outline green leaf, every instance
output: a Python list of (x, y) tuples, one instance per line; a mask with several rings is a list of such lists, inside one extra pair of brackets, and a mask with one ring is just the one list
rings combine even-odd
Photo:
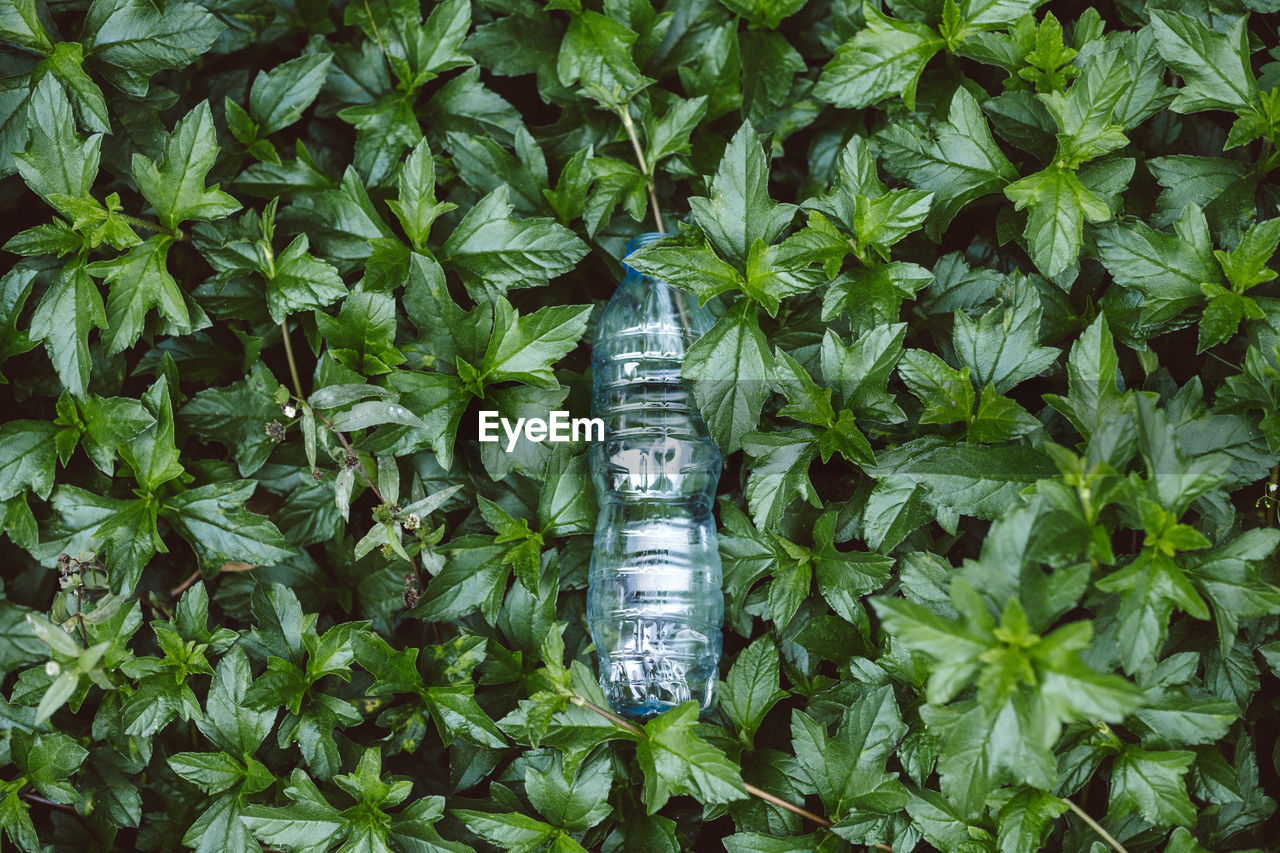
[(753, 26), (776, 29), (783, 19), (796, 13), (803, 7), (805, 0), (721, 0), (722, 5), (735, 14), (745, 19)]
[(1210, 110), (1223, 110), (1236, 113), (1261, 112), (1262, 106), (1257, 82), (1252, 72), (1245, 17), (1237, 18), (1225, 33), (1215, 32), (1197, 20), (1180, 12), (1168, 10), (1154, 10), (1151, 15), (1151, 24), (1161, 56), (1184, 80), (1171, 107), (1175, 112), (1188, 113)]
[(540, 286), (573, 268), (587, 253), (587, 247), (567, 229), (548, 218), (512, 219), (508, 188), (504, 186), (490, 193), (469, 210), (445, 242), (442, 252), (445, 258), (469, 275), (503, 289)]
[(1005, 194), (1015, 205), (1015, 210), (1030, 209), (1025, 235), (1030, 255), (1038, 268), (1045, 276), (1054, 277), (1066, 270), (1075, 262), (1082, 246), (1084, 218), (1096, 223), (1109, 219), (1113, 213), (1105, 201), (1083, 184), (1074, 172), (1055, 164), (1045, 169), (1023, 178), (1005, 188)]
[(582, 767), (567, 780), (559, 760), (555, 761), (544, 772), (530, 765), (525, 774), (526, 792), (535, 808), (552, 823), (573, 832), (582, 832), (597, 824), (611, 814), (612, 808), (606, 800), (614, 779), (613, 764), (607, 755), (602, 754)]
[(741, 447), (742, 438), (756, 426), (765, 400), (769, 396), (772, 358), (758, 323), (754, 304), (746, 299), (741, 299), (727, 312), (687, 351), (682, 374), (692, 385), (695, 398), (714, 439), (724, 452), (730, 453)]
[(908, 109), (914, 109), (916, 86), (926, 64), (946, 44), (937, 32), (924, 24), (887, 17), (868, 3), (864, 3), (862, 11), (867, 23), (851, 40), (844, 42), (824, 69), (814, 92), (816, 96), (838, 107), (861, 109), (892, 96), (901, 95)]
[(759, 638), (746, 647), (731, 666), (721, 692), (720, 705), (736, 727), (743, 742), (750, 747), (753, 743), (754, 736), (771, 708), (790, 694), (780, 689), (780, 673), (777, 648), (768, 636)]
[(16, 0), (0, 10), (0, 38), (43, 53), (48, 53), (55, 48), (47, 32), (48, 10), (34, 0)]
[(551, 367), (576, 346), (584, 331), (591, 311), (590, 306), (548, 306), (521, 318), (504, 298), (499, 297), (494, 306), (494, 320), (492, 336), (480, 366), (480, 376), (487, 383), (515, 380), (537, 387), (554, 389), (559, 386)]
[(886, 686), (870, 690), (860, 698), (856, 705), (845, 709), (834, 735), (829, 734), (826, 726), (799, 710), (793, 711), (791, 726), (792, 743), (804, 773), (814, 785), (830, 816), (840, 817), (854, 810), (872, 810), (883, 813), (893, 813), (906, 804), (908, 796), (895, 774), (884, 771), (886, 760), (906, 730), (893, 699), (892, 689)]
[(346, 824), (340, 812), (328, 803), (301, 769), (295, 769), (284, 794), (292, 801), (288, 806), (274, 808), (252, 804), (243, 810), (241, 819), (257, 839), (268, 844), (296, 850), (324, 849), (337, 842), (342, 836)]
[(366, 375), (378, 375), (387, 373), (406, 359), (394, 345), (396, 328), (395, 303), (389, 294), (363, 291), (349, 295), (343, 302), (336, 318), (318, 312), (316, 316), (317, 325), (328, 346), (332, 356), (345, 366)]
[(85, 18), (82, 37), (86, 56), (93, 59), (97, 71), (129, 96), (142, 97), (147, 94), (150, 80), (160, 71), (184, 67), (206, 52), (225, 26), (201, 6), (185, 2), (167, 3), (161, 11), (146, 0), (94, 0)]
[(110, 120), (105, 99), (100, 88), (83, 69), (83, 46), (76, 42), (59, 42), (47, 60), (49, 69), (62, 81), (69, 91), (80, 123), (96, 133), (110, 132)]
[(7, 500), (29, 490), (42, 499), (47, 499), (54, 485), (56, 450), (55, 436), (57, 429), (51, 422), (31, 420), (12, 420), (0, 426), (0, 500)]
[(977, 100), (965, 88), (958, 88), (951, 101), (947, 121), (937, 124), (927, 136), (906, 124), (892, 124), (877, 135), (886, 170), (919, 189), (931, 192), (933, 197), (927, 229), (931, 237), (938, 239), (960, 210), (976, 199), (1001, 190), (1018, 177), (1012, 165), (995, 142)]
[(975, 399), (975, 394), (968, 367), (958, 370), (952, 368), (936, 355), (922, 350), (905, 350), (897, 365), (899, 374), (912, 393), (916, 395), (924, 406), (920, 422), (926, 424), (930, 423), (945, 424), (968, 421), (972, 415)]
[(993, 385), (998, 393), (1004, 393), (1020, 382), (1040, 374), (1057, 359), (1058, 349), (1038, 345), (1042, 314), (1038, 292), (1026, 279), (1015, 279), (1010, 301), (994, 307), (976, 321), (962, 311), (955, 311), (952, 339), (958, 356), (972, 371), (972, 377), (980, 386)]
[(573, 15), (556, 59), (556, 68), (560, 83), (564, 86), (580, 85), (589, 97), (611, 106), (623, 105), (650, 81), (642, 76), (631, 55), (630, 47), (638, 38), (636, 33), (621, 23), (597, 12), (586, 9)]
[(1218, 249), (1214, 252), (1232, 289), (1237, 293), (1242, 293), (1257, 285), (1275, 278), (1278, 274), (1267, 266), (1280, 240), (1280, 219), (1271, 219), (1255, 224), (1246, 231), (1237, 247), (1229, 253)]
[(300, 234), (275, 260), (273, 269), (267, 284), (267, 305), (273, 321), (280, 324), (293, 312), (326, 307), (347, 295), (347, 288), (332, 265), (309, 254), (309, 243), (306, 234)]
[(155, 423), (120, 447), (120, 455), (133, 471), (134, 477), (145, 492), (152, 493), (161, 485), (181, 475), (184, 469), (179, 460), (180, 456), (175, 440), (175, 430), (170, 391), (166, 377), (161, 377), (144, 393), (143, 402)]
[(805, 429), (771, 433), (746, 433), (741, 440), (741, 448), (752, 461), (751, 472), (746, 486), (745, 493), (755, 524), (761, 529), (773, 529), (794, 498), (802, 497), (816, 507), (820, 505), (820, 501), (809, 479), (808, 471), (810, 463), (818, 454), (816, 431)]
[(146, 318), (153, 308), (180, 329), (190, 329), (191, 317), (184, 295), (167, 267), (168, 255), (173, 239), (166, 235), (156, 235), (130, 249), (127, 253), (107, 261), (97, 261), (85, 268), (91, 275), (102, 278), (111, 285), (106, 304), (106, 321), (103, 339), (110, 353), (120, 352), (136, 343), (144, 331)]
[(264, 366), (256, 364), (249, 377), (226, 388), (208, 388), (197, 393), (178, 411), (184, 420), (202, 439), (221, 442), (232, 451), (242, 476), (250, 476), (265, 463), (275, 444), (265, 429), (268, 422), (279, 415), (279, 408), (273, 404), (271, 395), (278, 384)]
[(180, 222), (191, 219), (210, 220), (226, 216), (240, 208), (239, 202), (214, 186), (205, 188), (206, 175), (214, 164), (218, 150), (212, 116), (207, 102), (202, 102), (177, 123), (164, 144), (164, 154), (159, 164), (145, 155), (135, 154), (133, 161), (133, 171), (141, 192), (154, 207), (162, 224), (168, 229), (175, 229)]
[(237, 784), (244, 778), (246, 770), (240, 762), (225, 753), (205, 753), (181, 752), (168, 757), (168, 764), (180, 777), (199, 786), (201, 790), (208, 794), (220, 793)]
[(887, 389), (889, 378), (903, 353), (902, 344), (906, 331), (906, 323), (882, 324), (857, 337), (851, 346), (845, 347), (842, 340), (830, 330), (825, 331), (821, 351), (821, 366), (824, 379), (833, 386), (842, 398), (843, 406), (862, 419), (887, 423), (899, 423), (906, 418)]
[(746, 283), (743, 275), (730, 264), (720, 258), (710, 247), (703, 245), (687, 247), (668, 247), (658, 244), (646, 247), (626, 257), (626, 264), (638, 272), (687, 291), (698, 297), (700, 304), (704, 304), (718, 294), (736, 289), (745, 290)]
[(875, 467), (867, 466), (868, 473), (894, 485), (918, 483), (927, 488), (927, 497), (935, 505), (976, 517), (994, 517), (1009, 509), (1026, 486), (1041, 478), (1053, 476), (1057, 473), (1045, 456), (1031, 448), (1013, 445), (987, 447), (966, 445), (956, 446), (926, 443), (917, 438), (918, 445), (900, 453), (901, 448), (878, 454)]
[(695, 734), (693, 730), (698, 714), (697, 702), (688, 702), (662, 714), (645, 724), (645, 737), (637, 745), (637, 757), (644, 772), (647, 811), (651, 814), (658, 811), (672, 794), (689, 794), (708, 804), (732, 802), (747, 797), (738, 769), (720, 749)]
[(1125, 394), (1119, 389), (1118, 357), (1105, 315), (1100, 313), (1072, 346), (1067, 366), (1068, 382), (1068, 394), (1066, 398), (1050, 394), (1045, 395), (1046, 402), (1069, 419), (1081, 436), (1087, 439), (1108, 422), (1128, 413)]
[(543, 848), (559, 835), (559, 830), (554, 826), (518, 812), (500, 813), (490, 813), (464, 809), (454, 809), (450, 812), (475, 833), (502, 849), (517, 853), (528, 853)]
[(17, 170), (31, 189), (47, 201), (58, 195), (80, 198), (87, 195), (98, 173), (102, 136), (97, 133), (83, 140), (76, 131), (69, 101), (57, 79), (51, 75), (45, 75), (32, 91), (28, 103), (30, 138), (23, 150), (13, 155)]
[(670, 156), (689, 152), (691, 134), (705, 116), (707, 109), (707, 99), (704, 95), (687, 99), (673, 99), (662, 114), (645, 116), (645, 137), (647, 149), (646, 160), (651, 169), (656, 169), (658, 163)]
[(399, 197), (388, 202), (389, 206), (396, 215), (415, 249), (420, 251), (425, 247), (434, 219), (456, 207), (452, 203), (435, 201), (435, 186), (436, 180), (434, 160), (425, 139), (417, 145), (406, 160), (398, 176)]
[(1196, 816), (1183, 779), (1195, 757), (1194, 753), (1187, 751), (1150, 751), (1129, 745), (1116, 760), (1112, 770), (1111, 791), (1111, 805), (1107, 816), (1113, 818), (1136, 812), (1145, 820), (1157, 826), (1168, 826), (1173, 824), (1194, 825)]
[(260, 71), (255, 78), (250, 91), (248, 110), (264, 137), (297, 122), (319, 93), (331, 63), (331, 57), (323, 54), (309, 54), (281, 63), (270, 71)]
[(1142, 321), (1149, 326), (1156, 327), (1168, 324), (1189, 307), (1202, 299), (1201, 282), (1217, 283), (1221, 281), (1221, 273), (1211, 254), (1210, 236), (1203, 213), (1189, 204), (1175, 225), (1174, 235), (1157, 231), (1139, 222), (1129, 225), (1117, 223), (1110, 224), (1098, 230), (1097, 243), (1100, 259), (1117, 283), (1142, 293)]
[(271, 565), (292, 556), (294, 551), (272, 523), (264, 517), (245, 510), (244, 504), (256, 487), (254, 481), (229, 481), (190, 489), (169, 499), (162, 509), (162, 513), (191, 544), (204, 567), (216, 569), (228, 561)]
[(708, 184), (708, 196), (691, 198), (689, 202), (695, 221), (722, 257), (744, 268), (752, 246), (759, 239), (767, 245), (775, 243), (791, 222), (795, 209), (793, 205), (773, 202), (768, 193), (769, 166), (759, 138), (749, 123), (744, 123), (735, 134), (725, 150), (715, 175)]
[(1043, 837), (1047, 828), (1069, 808), (1064, 801), (1046, 792), (1025, 788), (1016, 793), (998, 811), (999, 832), (997, 839), (997, 849), (1002, 853), (1031, 853), (1042, 848)]

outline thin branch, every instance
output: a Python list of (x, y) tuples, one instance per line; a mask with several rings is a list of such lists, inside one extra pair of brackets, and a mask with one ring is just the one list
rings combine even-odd
[[(259, 567), (255, 564), (234, 561), (223, 562), (219, 570), (222, 573), (249, 571)], [(170, 597), (176, 598), (201, 578), (201, 573), (198, 569), (193, 572), (178, 586), (170, 590)]]
[(626, 130), (634, 151), (638, 165), (644, 177), (651, 207), (658, 233), (667, 233), (661, 214), (660, 206), (656, 193), (656, 188), (653, 175), (643, 153), (633, 121), (630, 115), (628, 106), (624, 104), (618, 108), (618, 114)]
[(299, 399), (305, 399), (293, 350), (289, 331), (287, 321), (283, 321), (280, 325), (285, 352), (295, 392)]
[(1072, 800), (1063, 798), (1068, 807), (1078, 816), (1097, 834), (1103, 839), (1118, 853), (1128, 853), (1125, 847), (1119, 842), (1103, 827)]
[(178, 228), (169, 228), (158, 223), (118, 212), (115, 212), (117, 216), (132, 225), (155, 232), (171, 236), (175, 239), (180, 241), (186, 239), (186, 235)]
[(744, 782), (744, 786), (749, 793), (763, 800), (792, 812), (826, 828), (830, 828), (833, 824), (828, 819), (789, 802), (777, 796), (748, 783)]
[(55, 802), (42, 796), (29, 792), (25, 792), (20, 795), (22, 799), (28, 800), (30, 802), (41, 804), (57, 809), (71, 812), (75, 811), (74, 807), (70, 805)]
[(606, 709), (575, 693), (571, 698), (573, 702), (594, 712), (637, 737), (643, 738), (648, 737), (642, 727), (621, 717), (610, 710)]

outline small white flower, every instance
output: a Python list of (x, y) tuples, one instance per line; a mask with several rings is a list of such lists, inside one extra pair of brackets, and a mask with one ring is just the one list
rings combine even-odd
[(410, 513), (404, 522), (404, 528), (411, 531), (419, 528), (421, 524), (421, 518), (415, 513)]
[(285, 416), (290, 418), (294, 417), (297, 413), (296, 408), (292, 405), (287, 404), (283, 406), (283, 412)]
[(54, 677), (60, 674), (61, 670), (59, 663), (55, 661), (51, 660), (46, 663), (44, 668), (47, 676)]

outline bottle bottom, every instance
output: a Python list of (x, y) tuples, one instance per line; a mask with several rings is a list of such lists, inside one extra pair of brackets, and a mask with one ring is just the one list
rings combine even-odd
[[(692, 700), (697, 702), (701, 711), (706, 711), (713, 705), (718, 674), (719, 630), (695, 631), (683, 620), (639, 618), (612, 625), (613, 631), (594, 631), (600, 658), (599, 681), (611, 707), (620, 714), (635, 717), (649, 717)], [(612, 638), (620, 634), (625, 641), (612, 646), (613, 652), (602, 651), (611, 645), (600, 642), (608, 634)]]
[(697, 701), (701, 712), (709, 709), (713, 703), (716, 678), (715, 661), (710, 659), (699, 661), (693, 668), (686, 670), (682, 663), (669, 657), (658, 657), (651, 655), (612, 655), (602, 662), (600, 682), (611, 707), (618, 713), (633, 717), (650, 717), (691, 700)]

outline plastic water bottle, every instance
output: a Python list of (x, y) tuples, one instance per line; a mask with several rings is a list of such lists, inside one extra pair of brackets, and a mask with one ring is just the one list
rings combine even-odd
[[(722, 578), (712, 506), (723, 460), (680, 373), (685, 352), (715, 321), (695, 297), (627, 267), (627, 274), (602, 313), (593, 335), (593, 416), (604, 420), (604, 440), (591, 446), (589, 464), (600, 507), (589, 574), (588, 619), (599, 658), (599, 680), (614, 710), (642, 718), (693, 699), (705, 710), (713, 703), (722, 643), (720, 630), (723, 614)], [(628, 243), (627, 254), (664, 235), (644, 233)]]

